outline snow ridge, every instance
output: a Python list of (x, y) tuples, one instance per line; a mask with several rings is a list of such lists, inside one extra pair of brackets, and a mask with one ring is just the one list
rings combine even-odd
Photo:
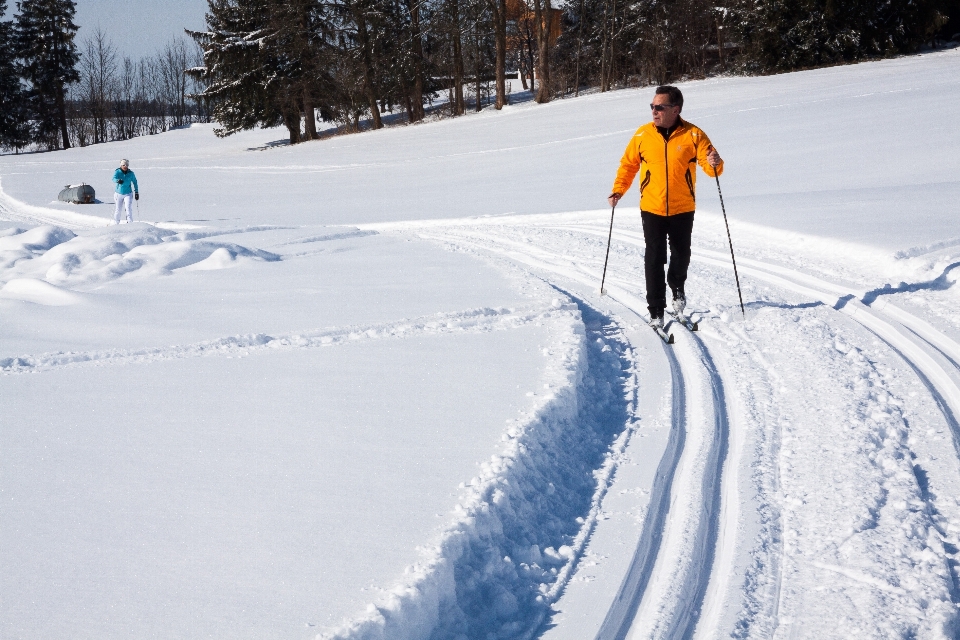
[(509, 329), (538, 321), (559, 313), (558, 307), (549, 305), (518, 308), (481, 308), (449, 313), (442, 313), (411, 320), (403, 320), (392, 323), (325, 328), (274, 335), (260, 333), (232, 336), (187, 345), (80, 352), (61, 352), (13, 357), (0, 359), (0, 373), (8, 374), (32, 373), (87, 364), (94, 364), (103, 366), (209, 356), (241, 357), (268, 350), (327, 347), (361, 340), (411, 337), (417, 335), (462, 332), (477, 332)]
[(406, 639), (461, 640), (468, 638), (530, 638), (539, 631), (550, 612), (550, 605), (559, 597), (599, 515), (602, 497), (616, 466), (617, 456), (633, 433), (629, 420), (635, 399), (629, 371), (631, 354), (618, 326), (584, 304), (559, 303), (563, 309), (578, 312), (565, 333), (550, 350), (552, 358), (547, 377), (550, 390), (533, 410), (507, 429), (503, 451), (481, 466), (481, 474), (470, 482), (455, 510), (455, 521), (442, 532), (436, 545), (423, 550), (425, 559), (408, 570), (406, 579), (369, 608), (365, 615), (320, 638), (331, 640), (402, 640)]

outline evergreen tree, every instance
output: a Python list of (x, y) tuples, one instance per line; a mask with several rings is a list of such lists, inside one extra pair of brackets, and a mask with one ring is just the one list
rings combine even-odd
[(266, 78), (260, 41), (268, 26), (267, 1), (210, 0), (206, 19), (208, 30), (204, 32), (187, 32), (204, 50), (204, 66), (190, 72), (207, 83), (203, 96), (209, 100), (213, 117), (221, 126), (214, 131), (220, 137), (258, 126), (276, 126), (280, 120), (279, 110), (266, 89)]
[[(29, 142), (29, 114), (27, 109), (26, 96), (21, 83), (13, 48), (13, 22), (0, 21), (0, 147), (17, 148), (26, 146)], [(4, 15), (6, 10), (6, 0), (0, 0), (0, 16)]]
[(783, 71), (859, 60), (869, 57), (886, 56), (913, 51), (931, 38), (947, 19), (947, 0), (800, 0), (789, 2), (778, 0), (742, 0), (733, 9), (734, 20), (744, 46), (749, 65), (761, 71)]
[(257, 126), (269, 127), (283, 124), (288, 128), (291, 144), (301, 141), (300, 119), (302, 111), (307, 115), (307, 139), (315, 137), (314, 114), (318, 107), (322, 113), (329, 112), (330, 68), (326, 47), (330, 36), (324, 6), (317, 0), (210, 0), (206, 18), (208, 30), (204, 32), (188, 32), (204, 50), (204, 66), (189, 71), (193, 76), (204, 81), (206, 88), (200, 96), (211, 104), (214, 119), (222, 126), (214, 131), (221, 137)]
[(18, 57), (21, 61), (23, 77), (30, 85), (28, 96), (32, 119), (32, 135), (33, 141), (51, 148), (70, 148), (66, 117), (66, 89), (69, 84), (79, 81), (77, 66), (79, 56), (74, 39), (78, 28), (73, 22), (75, 7), (73, 0), (23, 0), (17, 4), (19, 12), (16, 18), (15, 47)]

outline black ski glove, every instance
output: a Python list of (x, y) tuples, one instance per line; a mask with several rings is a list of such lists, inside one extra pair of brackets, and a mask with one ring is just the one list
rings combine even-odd
[(137, 193), (139, 192), (135, 193), (135, 200), (139, 200), (139, 193)]
[(119, 178), (116, 180), (117, 184), (123, 184), (124, 180), (121, 178)]

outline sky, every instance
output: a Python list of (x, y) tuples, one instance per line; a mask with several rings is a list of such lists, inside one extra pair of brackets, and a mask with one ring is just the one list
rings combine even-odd
[[(207, 7), (207, 0), (139, 0), (132, 2), (125, 0), (77, 0), (75, 23), (79, 26), (78, 39), (80, 43), (99, 26), (106, 32), (121, 56), (139, 58), (153, 55), (175, 36), (184, 35), (183, 28), (200, 29), (204, 28), (204, 17)], [(12, 18), (16, 11), (16, 0), (10, 0), (8, 4), (6, 19)]]

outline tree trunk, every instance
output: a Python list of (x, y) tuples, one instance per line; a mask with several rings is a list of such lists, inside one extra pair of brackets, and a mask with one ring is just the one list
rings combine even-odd
[(376, 98), (374, 87), (374, 74), (370, 41), (365, 15), (354, 3), (352, 7), (357, 26), (358, 36), (361, 44), (364, 75), (364, 89), (373, 121), (374, 128), (379, 129), (383, 127), (382, 121)]
[(303, 92), (303, 104), (305, 127), (305, 140), (311, 140), (318, 139), (316, 124), (316, 114), (312, 95), (309, 88), (305, 88)]
[[(524, 91), (530, 90), (530, 87), (527, 82), (527, 75), (530, 70), (530, 66), (527, 61), (527, 57), (525, 51), (524, 42), (521, 38), (520, 43), (520, 51), (518, 69), (518, 74), (520, 78), (522, 87), (523, 87)], [(532, 74), (531, 79), (532, 81)]]
[(616, 58), (617, 30), (616, 18), (617, 12), (617, 0), (613, 0), (613, 4), (611, 14), (612, 17), (610, 29), (611, 29), (609, 44), (609, 52), (608, 75), (607, 81), (608, 89), (612, 88), (613, 82), (616, 76)]
[(406, 79), (401, 74), (398, 79), (400, 86), (400, 99), (402, 100), (402, 104), (407, 114), (408, 122), (414, 122), (413, 107), (411, 97), (412, 92), (407, 83)]
[(283, 121), (289, 133), (289, 140), (291, 145), (301, 142), (300, 117), (300, 106), (297, 94), (293, 92), (291, 87), (288, 87), (282, 91), (281, 96), (282, 101), (280, 107)]
[(608, 32), (609, 0), (605, 0), (604, 9), (603, 26), (602, 31), (603, 35), (601, 45), (601, 76), (600, 80), (601, 88), (601, 92), (606, 92), (608, 89), (607, 81), (609, 69), (607, 53)]
[(550, 81), (549, 46), (552, 23), (552, 13), (550, 0), (534, 0), (538, 51), (536, 71), (538, 82), (535, 100), (538, 103), (545, 103), (550, 101), (551, 95)]
[(453, 77), (453, 88), (454, 94), (453, 115), (463, 115), (465, 112), (465, 105), (463, 89), (464, 77), (464, 65), (462, 47), (462, 34), (460, 24), (460, 13), (458, 0), (451, 0), (451, 16), (454, 26), (452, 35), (453, 45), (454, 70)]
[(584, 17), (584, 0), (580, 0), (579, 24), (576, 59), (575, 86), (575, 96), (579, 96), (580, 74), (580, 67), (582, 47), (582, 40)]
[(724, 44), (722, 28), (719, 16), (716, 20), (717, 31), (717, 35), (719, 58), (721, 69), (721, 71), (725, 71), (724, 50)]
[(63, 148), (68, 149), (71, 147), (69, 139), (69, 135), (67, 127), (65, 107), (64, 92), (63, 86), (58, 83), (55, 89), (55, 97), (58, 114), (59, 125), (63, 143)]
[(495, 108), (500, 111), (507, 102), (505, 76), (507, 39), (506, 24), (506, 0), (490, 0), (494, 21), (495, 49), (495, 69), (496, 97)]
[(426, 117), (423, 105), (423, 90), (424, 86), (423, 71), (423, 55), (422, 36), (420, 28), (420, 0), (408, 0), (408, 4), (411, 18), (411, 48), (414, 60), (414, 81), (410, 93), (410, 100), (412, 108), (410, 119), (413, 122), (421, 121)]
[(476, 100), (475, 111), (479, 113), (482, 109), (481, 88), (481, 44), (480, 23), (478, 18), (474, 26), (475, 50), (475, 96)]

